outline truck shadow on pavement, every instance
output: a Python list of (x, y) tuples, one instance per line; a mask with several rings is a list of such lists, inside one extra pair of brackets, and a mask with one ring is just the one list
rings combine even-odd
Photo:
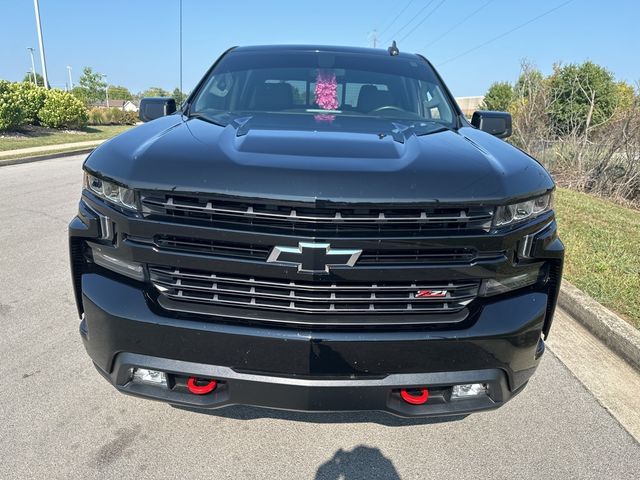
[(348, 452), (340, 448), (332, 458), (320, 466), (317, 471), (315, 476), (315, 480), (346, 480), (380, 478), (387, 480), (400, 480), (400, 477), (391, 460), (383, 455), (379, 449), (361, 445)]
[(385, 426), (396, 427), (435, 424), (439, 423), (459, 421), (464, 419), (468, 415), (458, 415), (442, 417), (412, 418), (398, 417), (388, 413), (375, 411), (351, 412), (299, 412), (247, 406), (228, 406), (217, 409), (203, 409), (191, 407), (172, 405), (173, 408), (227, 419), (240, 420), (273, 419), (310, 423), (326, 424), (361, 423), (375, 423)]

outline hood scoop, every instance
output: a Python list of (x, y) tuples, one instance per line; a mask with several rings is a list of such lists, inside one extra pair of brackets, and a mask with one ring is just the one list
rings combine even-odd
[(320, 157), (387, 159), (399, 158), (403, 152), (407, 131), (397, 124), (376, 120), (333, 117), (329, 115), (259, 114), (234, 119), (230, 126), (235, 127), (235, 138), (233, 143), (237, 152), (250, 153)]
[(236, 151), (244, 153), (269, 154), (295, 156), (346, 158), (390, 159), (398, 159), (402, 154), (402, 145), (395, 142), (391, 136), (381, 136), (377, 134), (365, 133), (357, 134), (340, 132), (310, 131), (251, 130), (241, 137), (237, 137), (235, 143)]

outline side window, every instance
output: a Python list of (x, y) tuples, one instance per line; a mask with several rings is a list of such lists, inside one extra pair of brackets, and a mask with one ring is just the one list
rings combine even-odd
[(425, 117), (437, 120), (442, 120), (450, 123), (453, 119), (452, 113), (439, 87), (435, 85), (426, 83), (421, 83), (421, 91), (422, 105)]
[(205, 93), (199, 97), (196, 106), (196, 110), (207, 109), (213, 109), (224, 110), (228, 105), (228, 99), (234, 82), (234, 78), (232, 74), (223, 74), (219, 75), (213, 76), (210, 81), (206, 86), (204, 90)]

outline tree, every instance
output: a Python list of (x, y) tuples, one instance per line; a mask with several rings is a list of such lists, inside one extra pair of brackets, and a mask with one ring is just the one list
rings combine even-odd
[[(23, 78), (22, 82), (28, 82), (33, 83), (33, 75), (31, 71), (28, 71)], [(44, 81), (43, 76), (36, 72), (36, 83), (39, 87), (44, 85)]]
[(524, 60), (521, 65), (521, 70), (513, 92), (514, 98), (510, 108), (513, 118), (513, 135), (511, 142), (529, 152), (533, 152), (542, 146), (544, 152), (544, 142), (549, 139), (548, 117), (546, 112), (548, 104), (548, 92), (547, 83), (543, 74), (533, 65)]
[(174, 98), (178, 107), (179, 108), (186, 99), (188, 95), (183, 92), (177, 87), (173, 90), (173, 91), (171, 96)]
[(580, 65), (574, 64), (554, 66), (554, 72), (549, 79), (550, 97), (549, 115), (554, 131), (559, 134), (575, 133), (579, 134), (602, 125), (612, 118), (615, 112), (618, 100), (618, 87), (612, 74), (604, 68), (588, 61)]
[(112, 99), (130, 100), (134, 97), (126, 87), (122, 86), (113, 85), (109, 85), (108, 90), (109, 94), (109, 98)]
[(167, 91), (165, 90), (160, 87), (151, 87), (138, 95), (141, 97), (169, 97), (172, 95)]
[(514, 98), (514, 93), (512, 85), (508, 82), (494, 82), (485, 95), (481, 108), (487, 110), (508, 111)]
[(79, 86), (74, 88), (72, 92), (75, 96), (83, 101), (87, 104), (103, 101), (106, 97), (106, 91), (107, 83), (103, 81), (104, 75), (98, 72), (94, 72), (91, 67), (83, 67), (83, 73), (79, 79)]
[(634, 107), (634, 102), (636, 98), (635, 93), (634, 87), (626, 82), (621, 81), (616, 84), (616, 110), (619, 114), (625, 112)]

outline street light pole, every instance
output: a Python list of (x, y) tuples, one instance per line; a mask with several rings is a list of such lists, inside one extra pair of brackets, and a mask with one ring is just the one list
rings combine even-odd
[(107, 75), (103, 75), (102, 78), (105, 82), (106, 86), (105, 85), (106, 101), (106, 107), (109, 108), (109, 100), (108, 89), (109, 87), (107, 79)]
[(72, 68), (71, 66), (67, 66), (68, 75), (69, 83), (70, 90), (73, 90), (73, 83), (72, 76), (71, 72)]
[(36, 21), (37, 30), (38, 36), (39, 46), (41, 57), (42, 71), (43, 73), (44, 87), (49, 89), (49, 85), (46, 66), (45, 52), (44, 48), (43, 37), (40, 18), (39, 8), (39, 4), (38, 0), (34, 0), (34, 6)]
[(182, 0), (179, 0), (179, 60), (179, 85), (180, 93), (182, 96), (183, 86), (183, 48), (182, 44), (183, 40), (182, 25)]
[(30, 52), (31, 64), (31, 70), (34, 84), (37, 86), (37, 80), (35, 68), (34, 53), (34, 49), (33, 47), (29, 47), (26, 49)]

